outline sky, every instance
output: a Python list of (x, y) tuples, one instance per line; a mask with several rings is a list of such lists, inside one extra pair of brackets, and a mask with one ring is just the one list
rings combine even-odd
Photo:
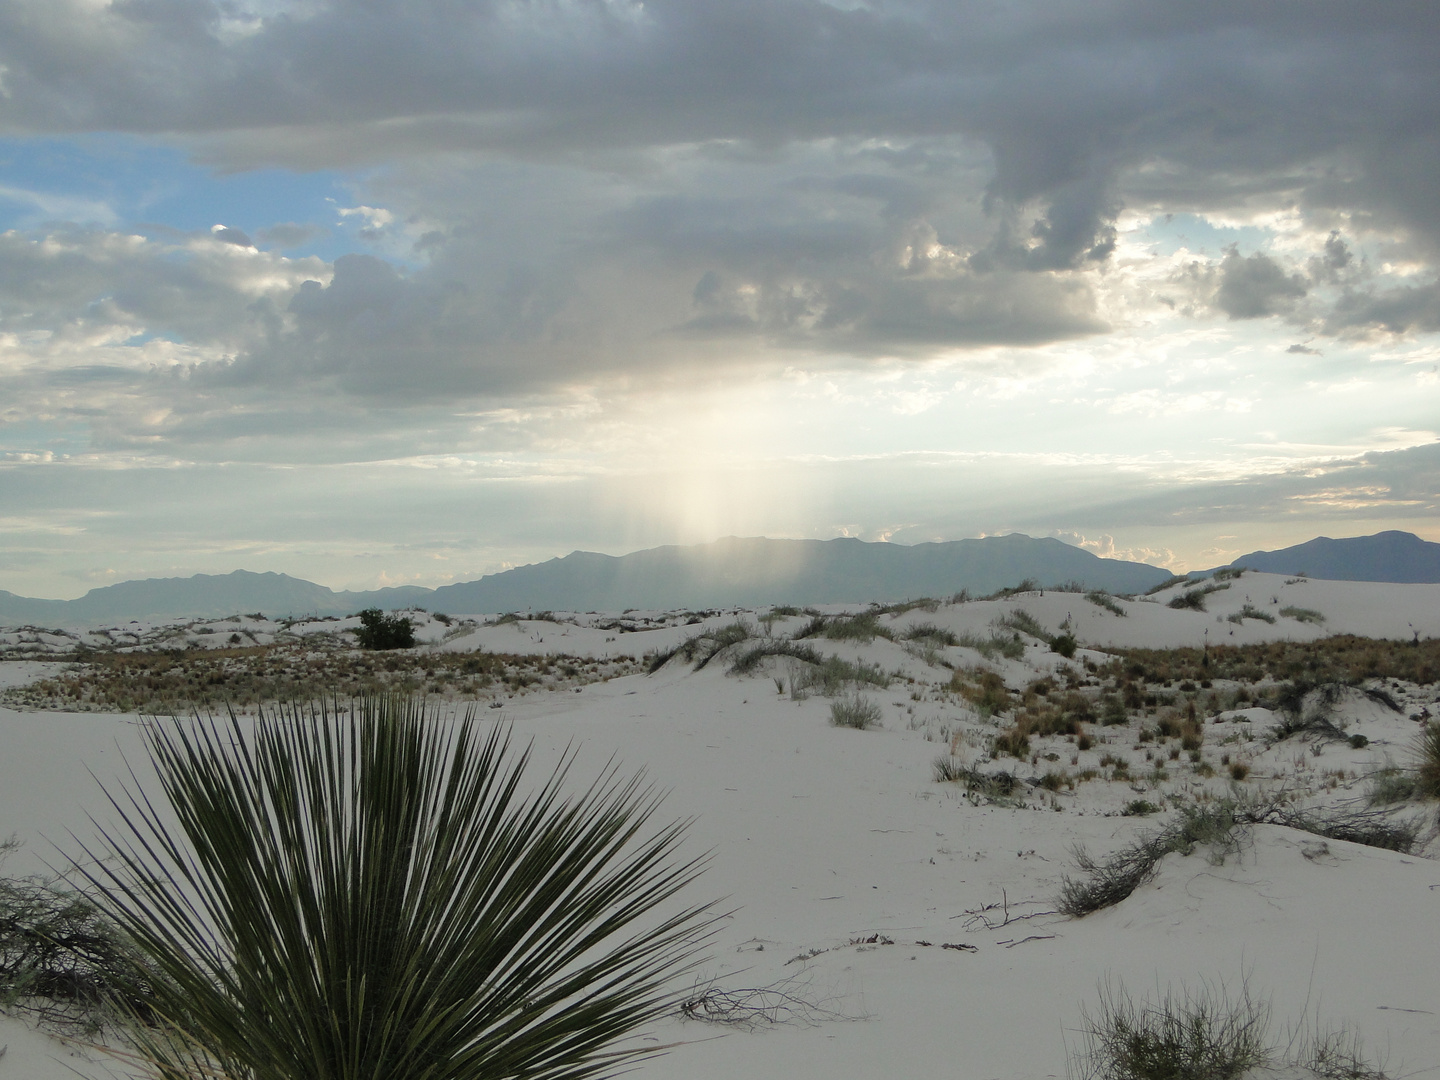
[(0, 590), (63, 599), (127, 578), (273, 569), (339, 588), (445, 584), (582, 549), (609, 552), (754, 535), (924, 542), (1020, 531), (1182, 571), (1222, 564), (1248, 551), (1398, 527), (1440, 541), (1440, 6), (1423, 2), (1019, 0), (0, 0)]

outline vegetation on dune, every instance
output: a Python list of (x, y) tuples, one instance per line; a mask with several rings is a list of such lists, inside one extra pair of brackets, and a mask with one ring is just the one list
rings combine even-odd
[(567, 796), (568, 757), (532, 792), (525, 777), (530, 752), (513, 753), (504, 731), (437, 716), (414, 698), (364, 698), (343, 716), (322, 706), (269, 710), (250, 729), (236, 720), (145, 721), (144, 736), (159, 776), (160, 792), (111, 793), (122, 830), (104, 839), (114, 854), (85, 872), (103, 908), (158, 972), (148, 1003), (152, 1020), (131, 1032), (138, 1059), (162, 1080), (223, 1076), (256, 1080), (358, 1080), (373, 1077), (444, 1080), (496, 1077), (574, 1080), (611, 1073), (647, 1050), (615, 1042), (676, 1005), (674, 978), (688, 969), (710, 923), (705, 906), (672, 910), (701, 863), (677, 858), (685, 824), (651, 826), (659, 798), (640, 776), (625, 780), (612, 771)]
[(1403, 852), (1413, 850), (1420, 832), (1416, 822), (1379, 811), (1347, 809), (1320, 812), (1298, 809), (1279, 800), (1259, 801), (1231, 798), (1208, 804), (1181, 806), (1176, 817), (1159, 830), (1142, 837), (1103, 860), (1094, 859), (1082, 847), (1074, 850), (1075, 863), (1085, 876), (1078, 878), (1064, 877), (1056, 905), (1061, 913), (1078, 918), (1121, 902), (1154, 876), (1165, 856), (1172, 854), (1190, 855), (1199, 845), (1208, 848), (1211, 861), (1218, 864), (1241, 848), (1250, 826), (1265, 824), (1280, 825), (1327, 838)]
[(1082, 1007), (1081, 1049), (1070, 1057), (1068, 1075), (1073, 1080), (1237, 1080), (1279, 1068), (1286, 1077), (1320, 1080), (1386, 1080), (1384, 1072), (1367, 1057), (1360, 1037), (1344, 1027), (1318, 1031), (1303, 1023), (1300, 1030), (1292, 1030), (1284, 1048), (1272, 1043), (1270, 1004), (1253, 997), (1247, 982), (1234, 997), (1223, 986), (1165, 992), (1159, 1001), (1135, 1001), (1120, 982), (1102, 982), (1096, 1011)]
[(1116, 658), (1100, 668), (1102, 676), (1131, 677), (1151, 682), (1221, 679), (1252, 683), (1267, 680), (1280, 681), (1301, 678), (1354, 684), (1372, 678), (1398, 679), (1422, 685), (1440, 682), (1440, 638), (1407, 641), (1336, 635), (1306, 642), (1276, 641), (1255, 644), (1161, 649), (1135, 648), (1114, 648), (1107, 650)]
[(524, 655), (477, 652), (357, 652), (326, 641), (231, 649), (98, 653), (54, 676), (0, 693), (0, 700), (13, 707), (174, 714), (222, 706), (251, 707), (267, 702), (305, 700), (334, 695), (344, 698), (389, 691), (456, 697), (540, 687), (580, 685), (636, 672), (640, 665), (631, 655), (602, 659), (557, 655)]

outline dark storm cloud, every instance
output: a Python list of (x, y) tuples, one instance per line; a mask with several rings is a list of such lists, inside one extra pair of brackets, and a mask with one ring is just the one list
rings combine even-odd
[(1252, 319), (1288, 311), (1307, 294), (1307, 285), (1302, 275), (1286, 272), (1282, 266), (1264, 253), (1256, 253), (1244, 258), (1232, 247), (1226, 254), (1219, 267), (1219, 281), (1211, 302), (1232, 319)]
[(1338, 169), (1313, 177), (1306, 197), (1388, 216), (1436, 241), (1440, 203), (1433, 177), (1440, 145), (1440, 67), (1433, 63), (1440, 10), (1427, 0), (1362, 8), (1347, 2), (1212, 3), (1014, 2), (875, 3), (845, 10), (812, 0), (525, 3), (377, 0), (309, 4), (249, 22), (234, 15), (245, 6), (194, 0), (125, 0), (99, 12), (77, 0), (9, 0), (0, 6), (0, 60), (7, 68), (2, 120), (14, 130), (113, 129), (200, 134), (248, 133), (242, 144), (260, 160), (295, 154), (383, 158), (397, 146), (524, 148), (536, 151), (741, 139), (769, 143), (831, 137), (904, 138), (961, 134), (986, 141), (996, 156), (991, 199), (1052, 204), (1036, 231), (1038, 266), (1062, 266), (1106, 248), (1106, 223), (1122, 170), (1159, 158), (1195, 175), (1270, 176), (1335, 156)]

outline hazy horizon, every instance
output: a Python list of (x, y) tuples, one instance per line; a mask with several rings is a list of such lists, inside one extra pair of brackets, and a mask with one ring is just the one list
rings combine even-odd
[(340, 590), (448, 584), (582, 550), (614, 554), (729, 535), (918, 542), (1020, 532), (1182, 572), (1313, 539), (1400, 529), (1440, 542), (1440, 8), (1433, 6), (1002, 3), (632, 0), (452, 4), (434, 0), (0, 0), (0, 590), (63, 599), (121, 580), (246, 570), (283, 572)]

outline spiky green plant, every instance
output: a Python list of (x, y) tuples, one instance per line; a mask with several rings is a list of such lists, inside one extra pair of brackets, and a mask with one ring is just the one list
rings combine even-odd
[(498, 1080), (505, 1077), (568, 1080), (610, 1073), (647, 1050), (616, 1043), (671, 1007), (674, 977), (689, 970), (710, 920), (703, 905), (664, 914), (702, 865), (675, 857), (686, 823), (649, 827), (660, 797), (641, 775), (624, 780), (612, 769), (578, 794), (565, 794), (571, 754), (533, 791), (523, 782), (530, 751), (514, 753), (499, 727), (482, 735), (473, 719), (439, 718), (414, 698), (358, 700), (348, 714), (323, 705), (273, 710), (247, 725), (238, 719), (146, 720), (143, 731), (164, 799), (147, 795), (138, 781), (111, 800), (123, 826), (103, 838), (115, 857), (88, 874), (102, 904), (165, 977), (153, 982), (156, 1025), (137, 1026), (133, 1039), (149, 1072), (163, 1080)]

